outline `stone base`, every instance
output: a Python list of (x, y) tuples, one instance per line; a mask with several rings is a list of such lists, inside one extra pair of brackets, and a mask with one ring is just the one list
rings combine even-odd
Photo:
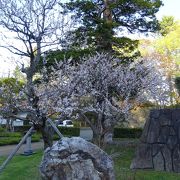
[(22, 155), (27, 156), (34, 154), (35, 154), (35, 152), (31, 150), (32, 151), (24, 151), (24, 153), (22, 153)]

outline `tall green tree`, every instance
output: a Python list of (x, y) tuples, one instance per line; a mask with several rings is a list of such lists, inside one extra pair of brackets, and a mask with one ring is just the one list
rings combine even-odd
[(125, 38), (118, 38), (119, 34), (122, 37), (125, 32), (135, 33), (136, 32), (153, 32), (158, 29), (158, 23), (155, 15), (159, 9), (162, 4), (162, 0), (154, 0), (156, 1), (148, 0), (70, 0), (72, 1), (62, 4), (64, 9), (64, 13), (70, 13), (75, 22), (77, 22), (77, 28), (70, 32), (70, 35), (66, 42), (70, 42), (72, 48), (89, 48), (94, 49), (98, 51), (114, 51), (118, 52), (118, 48), (124, 48), (124, 45), (128, 46), (131, 51), (135, 50), (137, 47), (137, 42), (129, 41), (126, 37), (126, 43), (123, 42)]
[[(142, 40), (141, 39), (139, 49), (140, 47), (141, 54), (145, 57), (151, 56), (159, 60), (161, 63), (162, 68), (166, 75), (167, 79), (169, 83), (169, 95), (171, 104), (174, 104), (174, 102), (177, 102), (177, 95), (174, 84), (174, 80), (176, 76), (179, 76), (180, 68), (180, 21), (175, 21), (174, 17), (170, 16), (164, 16), (160, 22), (160, 29), (159, 33), (161, 34), (157, 39), (151, 40)], [(178, 79), (176, 83), (177, 85), (178, 81)]]
[(161, 35), (165, 36), (173, 30), (173, 26), (175, 25), (175, 20), (173, 16), (163, 16), (162, 20), (160, 22), (160, 31)]
[(16, 98), (18, 98), (17, 96), (18, 94), (22, 89), (24, 85), (23, 82), (18, 81), (14, 78), (1, 78), (0, 81), (0, 114), (7, 120), (6, 125), (6, 129), (11, 131), (12, 129), (13, 118), (12, 118), (17, 112), (18, 111), (16, 106), (17, 100)]
[(25, 83), (26, 82), (26, 78), (24, 74), (22, 73), (20, 68), (17, 66), (16, 66), (13, 72), (13, 75), (16, 80), (20, 81)]
[[(174, 81), (173, 83), (175, 77), (180, 71), (180, 29), (180, 21), (176, 21), (171, 25), (167, 26), (164, 29), (167, 34), (163, 34), (165, 35), (158, 39), (155, 45), (157, 52), (161, 55), (163, 62), (165, 65), (164, 67), (166, 68), (167, 76), (169, 81), (170, 93), (170, 100), (172, 105), (174, 102), (174, 97), (176, 97), (176, 94), (174, 90), (175, 89), (174, 85)], [(176, 101), (177, 103), (177, 100)]]
[(179, 105), (180, 103), (180, 76), (175, 78), (175, 83), (179, 96)]

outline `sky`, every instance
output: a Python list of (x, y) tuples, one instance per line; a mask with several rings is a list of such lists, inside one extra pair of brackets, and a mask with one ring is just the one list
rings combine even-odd
[[(13, 70), (17, 64), (18, 61), (21, 61), (21, 57), (19, 57), (15, 56), (6, 50), (1, 48), (0, 49), (0, 77), (5, 77), (9, 75), (12, 75)], [(157, 14), (157, 17), (160, 21), (162, 17), (162, 16), (166, 15), (170, 16), (170, 15), (175, 17), (175, 19), (180, 19), (180, 0), (163, 0), (164, 6), (162, 6)]]
[(169, 16), (173, 16), (177, 19), (180, 19), (180, 0), (163, 0), (164, 6), (162, 6), (157, 14), (157, 17), (160, 21), (162, 17), (162, 16), (166, 15)]

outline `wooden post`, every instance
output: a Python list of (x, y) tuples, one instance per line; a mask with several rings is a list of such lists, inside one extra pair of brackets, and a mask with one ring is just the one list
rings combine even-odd
[[(21, 140), (19, 143), (8, 157), (0, 167), (0, 174), (9, 162), (14, 156), (19, 149), (26, 140), (31, 134), (34, 129), (34, 127), (31, 127)], [(53, 128), (57, 134), (58, 134), (61, 139), (63, 136), (58, 129), (51, 119), (48, 119), (47, 122), (49, 122), (49, 123)]]
[(48, 119), (47, 122), (49, 122), (49, 123), (53, 128), (58, 135), (59, 135), (60, 139), (64, 136), (60, 133), (60, 131), (59, 130), (51, 119)]
[(26, 140), (27, 138), (32, 132), (34, 128), (35, 127), (31, 127), (21, 140), (19, 143), (8, 157), (0, 167), (0, 174), (6, 166), (16, 153), (22, 145)]

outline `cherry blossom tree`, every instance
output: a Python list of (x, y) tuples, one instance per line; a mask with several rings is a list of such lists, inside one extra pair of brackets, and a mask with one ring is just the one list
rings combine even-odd
[[(45, 148), (52, 145), (52, 141), (48, 140), (49, 131), (46, 127), (47, 116), (40, 111), (38, 107), (38, 98), (35, 93), (34, 86), (34, 77), (37, 72), (39, 64), (41, 57), (49, 48), (51, 49), (55, 47), (61, 43), (61, 38), (65, 35), (64, 30), (66, 28), (67, 20), (61, 16), (61, 9), (59, 5), (60, 0), (35, 0), (15, 0), (17, 1), (9, 0), (0, 0), (0, 25), (2, 29), (1, 33), (1, 37), (3, 37), (0, 47), (8, 49), (11, 53), (15, 54), (24, 59), (28, 59), (29, 64), (26, 68), (22, 62), (22, 72), (26, 74), (27, 81), (25, 94), (27, 97), (27, 106), (22, 107), (28, 114), (29, 119), (33, 122), (34, 128), (41, 131), (45, 144)], [(13, 39), (14, 41), (8, 42), (9, 39)], [(3, 33), (7, 30), (8, 34)]]
[[(55, 68), (52, 68), (52, 73), (48, 75), (46, 68), (43, 68), (41, 80), (41, 83), (34, 85), (34, 93), (37, 101), (36, 104), (37, 108), (33, 108), (27, 103), (18, 103), (23, 100), (19, 97), (27, 97), (26, 92), (21, 92), (19, 96), (16, 95), (14, 102), (16, 102), (16, 108), (29, 112), (29, 117), (36, 127), (40, 127), (41, 123), (46, 123), (46, 120), (42, 121), (37, 115), (37, 109), (40, 116), (46, 119), (55, 113), (59, 113), (61, 118), (66, 117), (81, 119), (85, 121), (90, 126), (93, 131), (93, 139), (95, 143), (102, 147), (112, 138), (112, 132), (115, 125), (119, 122), (129, 121), (127, 117), (130, 110), (136, 105), (149, 99), (153, 100), (157, 100), (161, 103), (167, 101), (166, 86), (166, 82), (162, 77), (162, 72), (157, 69), (158, 68), (157, 64), (153, 64), (153, 59), (147, 60), (141, 59), (129, 64), (123, 64), (120, 59), (111, 56), (107, 54), (97, 54), (94, 56), (83, 59), (81, 64), (73, 64), (70, 59), (56, 64)], [(51, 137), (51, 130), (45, 129), (49, 132), (44, 133), (46, 136)], [(48, 138), (50, 144), (52, 139)]]
[(166, 100), (166, 92), (159, 95), (158, 90), (166, 85), (166, 83), (162, 78), (162, 74), (156, 69), (157, 65), (153, 67), (153, 60), (147, 60), (141, 59), (129, 64), (124, 64), (118, 59), (106, 54), (97, 54), (86, 59), (80, 64), (72, 65), (72, 61), (68, 61), (58, 64), (48, 80), (48, 83), (42, 83), (37, 88), (37, 92), (39, 99), (39, 107), (44, 113), (51, 112), (58, 112), (61, 118), (66, 117), (75, 117), (83, 119), (91, 128), (93, 131), (93, 138), (95, 143), (102, 147), (106, 144), (112, 135), (113, 128), (118, 122), (127, 121), (126, 117), (131, 109), (138, 103), (147, 100), (147, 98), (152, 99), (157, 98), (164, 101)]

